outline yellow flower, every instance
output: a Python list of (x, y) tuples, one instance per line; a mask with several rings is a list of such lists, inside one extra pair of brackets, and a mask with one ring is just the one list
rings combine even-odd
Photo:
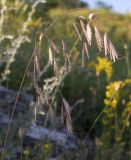
[(117, 100), (115, 99), (113, 99), (110, 105), (113, 109), (114, 108), (117, 106)]
[(104, 103), (107, 107), (109, 104), (109, 100), (108, 99), (104, 99)]
[(47, 152), (49, 151), (50, 147), (51, 146), (47, 143), (45, 144), (44, 145), (44, 151)]
[(106, 96), (107, 98), (111, 97), (111, 95), (109, 91), (106, 91)]
[(99, 63), (91, 63), (90, 66), (94, 67), (96, 71), (96, 75), (98, 75), (98, 77), (101, 73), (102, 72), (104, 71), (106, 73), (107, 79), (108, 80), (110, 80), (113, 72), (112, 66), (112, 62), (106, 59), (107, 58), (97, 57), (97, 62)]
[(25, 149), (23, 152), (24, 156), (28, 157), (30, 153), (29, 149)]

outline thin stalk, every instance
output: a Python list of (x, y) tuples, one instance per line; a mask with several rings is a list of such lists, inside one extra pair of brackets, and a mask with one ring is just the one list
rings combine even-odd
[(126, 124), (130, 118), (131, 116), (131, 111), (130, 111), (127, 116), (126, 121), (126, 122), (123, 127), (122, 130), (122, 132), (123, 134), (126, 128)]
[[(12, 122), (16, 107), (18, 100), (19, 97), (24, 83), (25, 78), (29, 68), (34, 56), (36, 47), (36, 45), (33, 53), (30, 58), (26, 68), (22, 79), (21, 82), (17, 95), (15, 101), (13, 108), (13, 111), (12, 111), (8, 126), (7, 127), (7, 131), (5, 137), (3, 146), (1, 156), (1, 160), (3, 160), (3, 159), (5, 148), (7, 141), (9, 133), (9, 131), (11, 127)], [(54, 23), (54, 21), (52, 21), (46, 30), (43, 35), (43, 37), (45, 37), (49, 29)]]
[(22, 160), (23, 156), (23, 138), (20, 138), (21, 148), (21, 160)]
[(88, 137), (95, 125), (102, 115), (105, 109), (108, 108), (108, 107), (112, 101), (117, 91), (118, 90), (114, 90), (114, 94), (113, 92), (112, 96), (109, 101), (109, 104), (103, 108), (103, 109), (97, 117), (93, 123), (86, 136), (80, 146), (80, 148), (83, 146), (86, 141)]
[(9, 133), (9, 131), (11, 127), (12, 121), (15, 111), (19, 96), (20, 96), (20, 93), (22, 89), (26, 75), (28, 70), (33, 58), (35, 52), (33, 52), (32, 56), (30, 58), (29, 62), (27, 66), (24, 74), (20, 85), (19, 90), (17, 94), (17, 96), (15, 100), (14, 107), (13, 105), (13, 110), (11, 114), (11, 115), (7, 129), (6, 135), (4, 140), (4, 144), (2, 150), (1, 156), (1, 160), (3, 159), (3, 156), (6, 144)]

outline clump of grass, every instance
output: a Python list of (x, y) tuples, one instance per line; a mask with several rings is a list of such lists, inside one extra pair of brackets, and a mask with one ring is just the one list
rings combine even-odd
[[(34, 108), (35, 120), (42, 105), (43, 107), (46, 103), (47, 108), (48, 108), (46, 113), (52, 118), (52, 122), (55, 116), (55, 111), (53, 105), (54, 105), (55, 97), (58, 93), (61, 97), (61, 101), (62, 105), (61, 110), (61, 118), (63, 125), (65, 125), (69, 133), (71, 134), (73, 133), (71, 115), (71, 109), (68, 101), (64, 97), (60, 91), (60, 87), (64, 79), (71, 70), (71, 64), (68, 53), (67, 52), (67, 48), (65, 42), (61, 39), (62, 42), (61, 51), (58, 48), (54, 41), (50, 40), (46, 35), (48, 28), (47, 31), (43, 34), (43, 38), (47, 37), (49, 45), (48, 54), (48, 59), (50, 66), (53, 69), (54, 73), (53, 77), (45, 79), (44, 82), (45, 83), (43, 88), (38, 84), (41, 80), (41, 71), (39, 59), (39, 44), (35, 46), (34, 52), (33, 53), (30, 59), (24, 74), (23, 77), (19, 90), (18, 94), (16, 98), (15, 102), (8, 127), (6, 135), (4, 142), (3, 151), (4, 152), (5, 147), (12, 121), (15, 110), (20, 93), (26, 76), (27, 72), (32, 61), (34, 65), (33, 70), (33, 81), (35, 92), (35, 103), (36, 103)], [(96, 18), (95, 14), (90, 14), (88, 19), (87, 19), (83, 17), (82, 16), (78, 17), (78, 24), (74, 24), (74, 26), (79, 38), (83, 45), (82, 56), (82, 61), (84, 61), (84, 55), (86, 55), (89, 59), (89, 52), (88, 48), (93, 46), (93, 36), (94, 34), (95, 38), (99, 50), (101, 53), (104, 49), (105, 51), (105, 56), (108, 56), (115, 62), (118, 57), (117, 53), (113, 45), (110, 40), (107, 36), (107, 34), (102, 34), (96, 22), (95, 18)], [(18, 49), (23, 42), (22, 38), (26, 38), (21, 36), (14, 40), (15, 43), (12, 43), (12, 47), (14, 47), (9, 50), (10, 52), (8, 53), (13, 53), (8, 64), (5, 71), (6, 71), (4, 76), (6, 77), (10, 66), (14, 59), (14, 57)], [(26, 33), (28, 26), (28, 24), (31, 20), (31, 18), (33, 14), (38, 3), (43, 1), (38, 1), (32, 6), (32, 10), (31, 11), (28, 15), (27, 21), (24, 24), (23, 29), (23, 33)], [(59, 60), (56, 55), (60, 53), (61, 52), (63, 52), (62, 57), (64, 60), (64, 65), (59, 64)], [(27, 38), (23, 40), (27, 41), (29, 39)], [(52, 22), (49, 26), (49, 27), (52, 26)], [(3, 156), (3, 155), (2, 153), (1, 159), (2, 160)], [(41, 37), (39, 41), (42, 41)], [(19, 39), (20, 37), (20, 41), (18, 41)]]

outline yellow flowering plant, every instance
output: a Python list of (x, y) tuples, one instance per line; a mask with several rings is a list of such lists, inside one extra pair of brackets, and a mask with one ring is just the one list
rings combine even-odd
[(108, 145), (108, 148), (112, 140), (117, 143), (113, 143), (121, 147), (123, 146), (124, 148), (124, 140), (123, 140), (127, 135), (129, 136), (130, 125), (131, 113), (131, 79), (125, 79), (127, 80), (120, 81), (116, 81), (109, 83), (106, 87), (105, 97), (104, 101), (105, 107), (103, 111), (102, 123), (103, 125), (103, 134), (101, 138), (102, 141), (104, 141), (103, 145), (104, 144)]
[(112, 62), (107, 59), (103, 57), (97, 57), (97, 63), (95, 62), (90, 63), (90, 66), (94, 68), (97, 76), (101, 76), (99, 75), (104, 71), (106, 74), (107, 80), (110, 80), (112, 76), (113, 72), (112, 66)]

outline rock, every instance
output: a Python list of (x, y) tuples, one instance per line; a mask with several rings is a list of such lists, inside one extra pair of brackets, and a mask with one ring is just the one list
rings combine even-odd
[(78, 149), (77, 145), (76, 144), (77, 139), (74, 135), (70, 136), (65, 132), (61, 132), (54, 129), (52, 130), (39, 126), (35, 125), (32, 125), (31, 127), (27, 129), (26, 136), (27, 136), (35, 140), (43, 140), (48, 139), (52, 142), (54, 142), (61, 146), (62, 146), (63, 149), (74, 150)]
[[(11, 113), (14, 106), (15, 101), (17, 96), (17, 92), (14, 91), (10, 89), (8, 89), (2, 86), (0, 86), (0, 108), (3, 114), (4, 113), (9, 113), (10, 110), (10, 114)], [(21, 92), (19, 97), (18, 100), (15, 111), (15, 116), (16, 116), (20, 113), (25, 113), (29, 108), (29, 106), (32, 100), (33, 100), (33, 96), (30, 95), (25, 93)]]
[(9, 117), (5, 114), (0, 112), (0, 126), (7, 125), (9, 122)]
[[(27, 112), (29, 108), (30, 104), (34, 97), (25, 93), (21, 93), (18, 99), (18, 104), (17, 102), (15, 113), (12, 122), (16, 129), (17, 130), (13, 131), (14, 135), (12, 142), (16, 137), (18, 127), (23, 126), (25, 130), (25, 134), (23, 140), (23, 144), (22, 149), (19, 145), (11, 150), (11, 154), (9, 158), (6, 159), (13, 160), (19, 160), (22, 150), (28, 148), (30, 152), (30, 156), (25, 158), (24, 156), (23, 160), (27, 159), (29, 160), (36, 156), (38, 153), (38, 151), (42, 145), (47, 142), (52, 145), (52, 150), (47, 160), (57, 160), (58, 158), (56, 157), (61, 156), (63, 160), (66, 154), (67, 157), (71, 155), (75, 156), (72, 159), (79, 154), (79, 146), (76, 135), (69, 135), (63, 126), (61, 125), (59, 117), (58, 116), (55, 120), (55, 126), (57, 126), (57, 130), (55, 127), (55, 129), (50, 127), (50, 121), (46, 121), (48, 122), (45, 128), (43, 125), (42, 121), (45, 121), (46, 118), (45, 115), (41, 115), (40, 112), (36, 120), (36, 124), (32, 124), (29, 119), (29, 125), (27, 129), (26, 124), (27, 121), (24, 116), (26, 115), (23, 113), (27, 113), (27, 116), (30, 117), (28, 113)], [(14, 105), (17, 94), (15, 91), (8, 89), (4, 87), (0, 87), (0, 127), (2, 131), (3, 136), (6, 132), (10, 117), (8, 115), (8, 110), (10, 111), (9, 113), (11, 113)], [(89, 139), (87, 139), (86, 144), (87, 149), (88, 147), (89, 154), (88, 158), (91, 160), (93, 156), (95, 147), (93, 142)], [(22, 122), (20, 121), (22, 118)], [(0, 152), (2, 151), (0, 148)]]
[(15, 154), (20, 155), (22, 151), (22, 148), (18, 146), (18, 147), (13, 148), (12, 150), (12, 154)]

